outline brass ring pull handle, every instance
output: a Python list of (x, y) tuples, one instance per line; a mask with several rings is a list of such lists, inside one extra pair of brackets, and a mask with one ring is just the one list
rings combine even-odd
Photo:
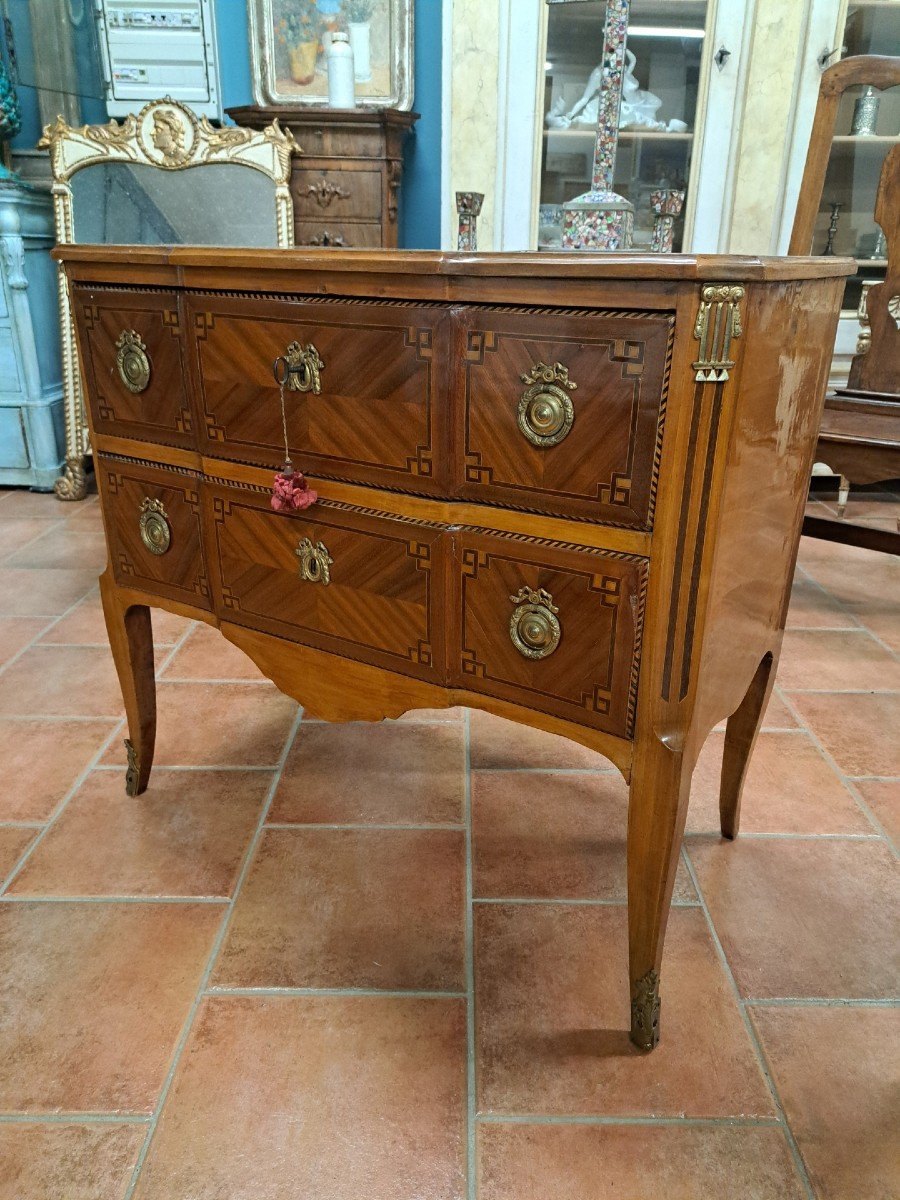
[(541, 362), (520, 378), (527, 386), (518, 404), (518, 424), (522, 434), (534, 445), (541, 448), (557, 445), (569, 434), (574, 421), (574, 407), (567, 392), (577, 389), (577, 384), (569, 380), (568, 369), (559, 363), (549, 366)]
[(136, 394), (143, 392), (150, 382), (151, 366), (146, 347), (138, 333), (134, 329), (122, 331), (116, 342), (116, 363), (120, 379), (127, 389)]
[(141, 539), (145, 547), (154, 555), (164, 555), (168, 550), (171, 544), (171, 528), (166, 511), (161, 501), (146, 497), (141, 504), (140, 511), (139, 527)]
[(324, 544), (320, 541), (314, 545), (308, 537), (304, 537), (300, 542), (295, 552), (299, 559), (299, 573), (301, 578), (312, 583), (321, 583), (326, 587), (330, 582), (330, 566), (334, 561)]
[(562, 631), (557, 615), (559, 610), (554, 604), (551, 595), (544, 589), (537, 590), (524, 586), (510, 600), (517, 605), (510, 619), (509, 629), (512, 642), (521, 654), (530, 659), (544, 659), (555, 651), (561, 639)]
[(293, 341), (288, 347), (285, 354), (275, 359), (273, 365), (273, 373), (276, 383), (291, 390), (316, 394), (321, 394), (321, 383), (320, 372), (326, 367), (313, 342), (303, 346), (297, 341)]

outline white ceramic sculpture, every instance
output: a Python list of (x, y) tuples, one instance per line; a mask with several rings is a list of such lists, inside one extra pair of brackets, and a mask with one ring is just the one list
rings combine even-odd
[[(634, 72), (636, 61), (635, 54), (626, 49), (627, 68), (624, 77), (619, 123), (619, 129), (630, 129), (682, 131), (686, 128), (684, 122), (674, 119), (667, 124), (657, 119), (656, 114), (662, 103), (661, 98), (641, 88)], [(589, 128), (596, 128), (599, 118), (599, 101), (603, 78), (602, 65), (592, 71), (583, 94), (574, 106), (566, 113), (564, 97), (559, 97), (546, 116), (546, 126), (553, 129), (565, 129), (573, 126)]]

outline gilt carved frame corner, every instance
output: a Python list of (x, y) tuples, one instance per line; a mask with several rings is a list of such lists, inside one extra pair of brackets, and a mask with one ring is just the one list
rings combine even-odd
[[(289, 130), (282, 130), (277, 120), (260, 131), (234, 126), (214, 128), (205, 116), (198, 118), (190, 108), (168, 98), (149, 103), (136, 115), (130, 114), (120, 123), (112, 120), (106, 125), (71, 127), (61, 117), (45, 128), (38, 147), (49, 151), (51, 159), (52, 191), (58, 245), (74, 242), (73, 198), (70, 180), (79, 170), (105, 161), (147, 165), (171, 171), (217, 163), (231, 163), (255, 169), (275, 182), (276, 241), (279, 249), (293, 246), (293, 206), (289, 189), (292, 153), (300, 150)], [(91, 450), (66, 277), (61, 263), (58, 269), (58, 300), (60, 317), (64, 395), (66, 458), (65, 472), (55, 483), (55, 493), (60, 500), (80, 500), (86, 496), (85, 456)]]

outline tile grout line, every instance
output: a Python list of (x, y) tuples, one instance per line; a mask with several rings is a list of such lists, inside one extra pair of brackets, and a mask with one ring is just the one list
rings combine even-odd
[[(97, 584), (93, 583), (84, 594), (80, 595), (72, 604), (61, 613), (55, 616), (44, 614), (34, 614), (34, 619), (46, 620), (47, 624), (23, 647), (0, 666), (0, 676), (7, 672), (14, 664), (30, 650), (38, 645), (41, 639), (53, 628), (66, 618), (97, 588)], [(0, 617), (14, 617), (21, 614), (7, 613), (0, 613)]]
[(748, 998), (740, 1000), (743, 1007), (829, 1007), (850, 1008), (854, 1007), (869, 1008), (893, 1008), (900, 1007), (900, 996), (894, 998), (810, 997), (786, 997)]
[(109, 749), (125, 725), (125, 717), (119, 717), (114, 726), (102, 741), (99, 748), (76, 778), (69, 789), (55, 807), (35, 838), (31, 842), (23, 854), (0, 884), (0, 899), (6, 903), (10, 899), (6, 894), (7, 890), (22, 871), (38, 846), (41, 844), (73, 798), (86, 781), (96, 763)]
[(80, 1111), (30, 1114), (26, 1113), (0, 1113), (0, 1125), (23, 1124), (41, 1124), (45, 1125), (62, 1124), (100, 1124), (123, 1125), (146, 1125), (151, 1119), (149, 1115), (125, 1112), (119, 1113)]
[(338, 830), (345, 829), (357, 831), (405, 831), (461, 831), (465, 829), (465, 824), (439, 822), (427, 823), (331, 822), (299, 822), (267, 822), (265, 828), (269, 830), (282, 831), (325, 830)]
[(223, 996), (243, 997), (272, 996), (301, 997), (308, 996), (358, 996), (388, 998), (434, 999), (461, 999), (467, 996), (466, 991), (401, 989), (391, 988), (384, 989), (363, 987), (268, 987), (237, 987), (212, 985), (206, 988), (203, 995), (208, 997)]
[(264, 829), (266, 819), (275, 795), (289, 753), (301, 724), (303, 710), (298, 706), (261, 809), (256, 828), (251, 837), (219, 926), (212, 943), (205, 967), (175, 1046), (148, 1128), (147, 1133), (136, 1160), (123, 1200), (132, 1200), (136, 1188), (147, 1157), (167, 1098), (215, 966), (230, 923), (235, 904), (249, 870)]
[[(803, 722), (811, 741), (818, 751), (823, 760), (839, 778), (863, 815), (869, 821), (878, 837), (882, 840), (890, 853), (897, 857), (898, 853), (892, 841), (874, 815), (853, 786), (853, 777), (846, 775), (815, 732)], [(790, 693), (782, 692), (782, 699), (788, 709), (797, 720), (802, 722), (802, 716), (790, 698)]]
[(773, 1103), (786, 1139), (796, 1171), (807, 1194), (807, 1200), (817, 1200), (810, 1181), (806, 1166), (792, 1131), (755, 1029), (743, 1003), (737, 983), (714, 924), (688, 851), (685, 856), (688, 871), (700, 901), (700, 905), (718, 958), (735, 999), (737, 1007)]
[[(111, 748), (119, 734), (127, 727), (127, 718), (121, 715), (117, 717), (93, 717), (85, 719), (101, 721), (113, 721), (114, 725), (96, 753), (75, 780), (73, 784), (43, 824), (38, 834), (28, 846), (21, 857), (0, 885), (0, 903), (27, 902), (32, 903), (63, 902), (67, 901), (98, 903), (115, 901), (124, 902), (184, 902), (183, 898), (141, 897), (68, 897), (26, 896), (12, 897), (7, 894), (9, 888), (25, 867), (38, 846), (42, 843), (76, 794), (87, 780), (93, 770), (98, 769), (100, 760)], [(215, 899), (199, 897), (198, 902), (219, 902)], [(111, 769), (122, 771), (121, 765), (110, 764)], [(34, 717), (26, 719), (44, 719)]]
[(856, 626), (868, 635), (894, 658), (899, 657), (892, 647), (886, 643), (843, 601), (811, 574), (807, 568), (798, 562), (795, 569), (801, 571), (808, 582), (818, 589), (829, 599), (838, 605), (850, 618), (856, 622)]
[(465, 829), (465, 892), (464, 903), (466, 1006), (466, 1190), (467, 1200), (477, 1200), (476, 1124), (477, 1110), (476, 1087), (475, 977), (474, 960), (473, 847), (472, 827), (471, 744), (470, 714), (467, 708), (464, 718), (464, 807)]
[(781, 1122), (776, 1118), (729, 1117), (709, 1118), (677, 1116), (663, 1117), (622, 1116), (589, 1114), (488, 1113), (478, 1116), (478, 1124), (542, 1125), (561, 1126), (573, 1125), (592, 1126), (656, 1126), (712, 1128), (718, 1127), (735, 1128), (781, 1128)]

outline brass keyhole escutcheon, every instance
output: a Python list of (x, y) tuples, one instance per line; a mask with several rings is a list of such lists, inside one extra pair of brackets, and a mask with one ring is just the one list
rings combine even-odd
[(136, 394), (143, 392), (150, 383), (151, 367), (145, 344), (134, 329), (123, 331), (116, 342), (116, 363), (120, 379), (128, 390)]
[(521, 376), (522, 382), (528, 384), (518, 404), (518, 425), (525, 437), (534, 445), (542, 448), (556, 445), (568, 435), (574, 422), (574, 407), (567, 391), (575, 390), (577, 386), (568, 376), (568, 369), (559, 363), (549, 366), (541, 362), (532, 368), (530, 372)]
[(166, 511), (161, 501), (147, 497), (141, 504), (139, 526), (141, 539), (145, 547), (154, 555), (161, 556), (167, 552), (171, 544), (171, 528)]
[[(325, 364), (313, 343), (309, 343), (304, 346), (298, 341), (294, 341), (288, 347), (283, 357), (276, 360), (275, 371), (276, 382), (291, 390), (319, 395), (321, 391), (321, 381), (320, 372), (325, 369)], [(279, 366), (284, 376), (279, 378)]]
[(307, 537), (301, 540), (295, 552), (299, 559), (299, 573), (301, 578), (312, 583), (320, 583), (326, 587), (330, 582), (330, 567), (334, 561), (324, 544), (320, 541), (315, 544)]
[(517, 650), (525, 657), (536, 660), (547, 657), (555, 651), (561, 639), (562, 631), (557, 615), (559, 610), (554, 604), (551, 595), (544, 589), (535, 590), (524, 586), (510, 600), (517, 605), (510, 619), (510, 637)]

